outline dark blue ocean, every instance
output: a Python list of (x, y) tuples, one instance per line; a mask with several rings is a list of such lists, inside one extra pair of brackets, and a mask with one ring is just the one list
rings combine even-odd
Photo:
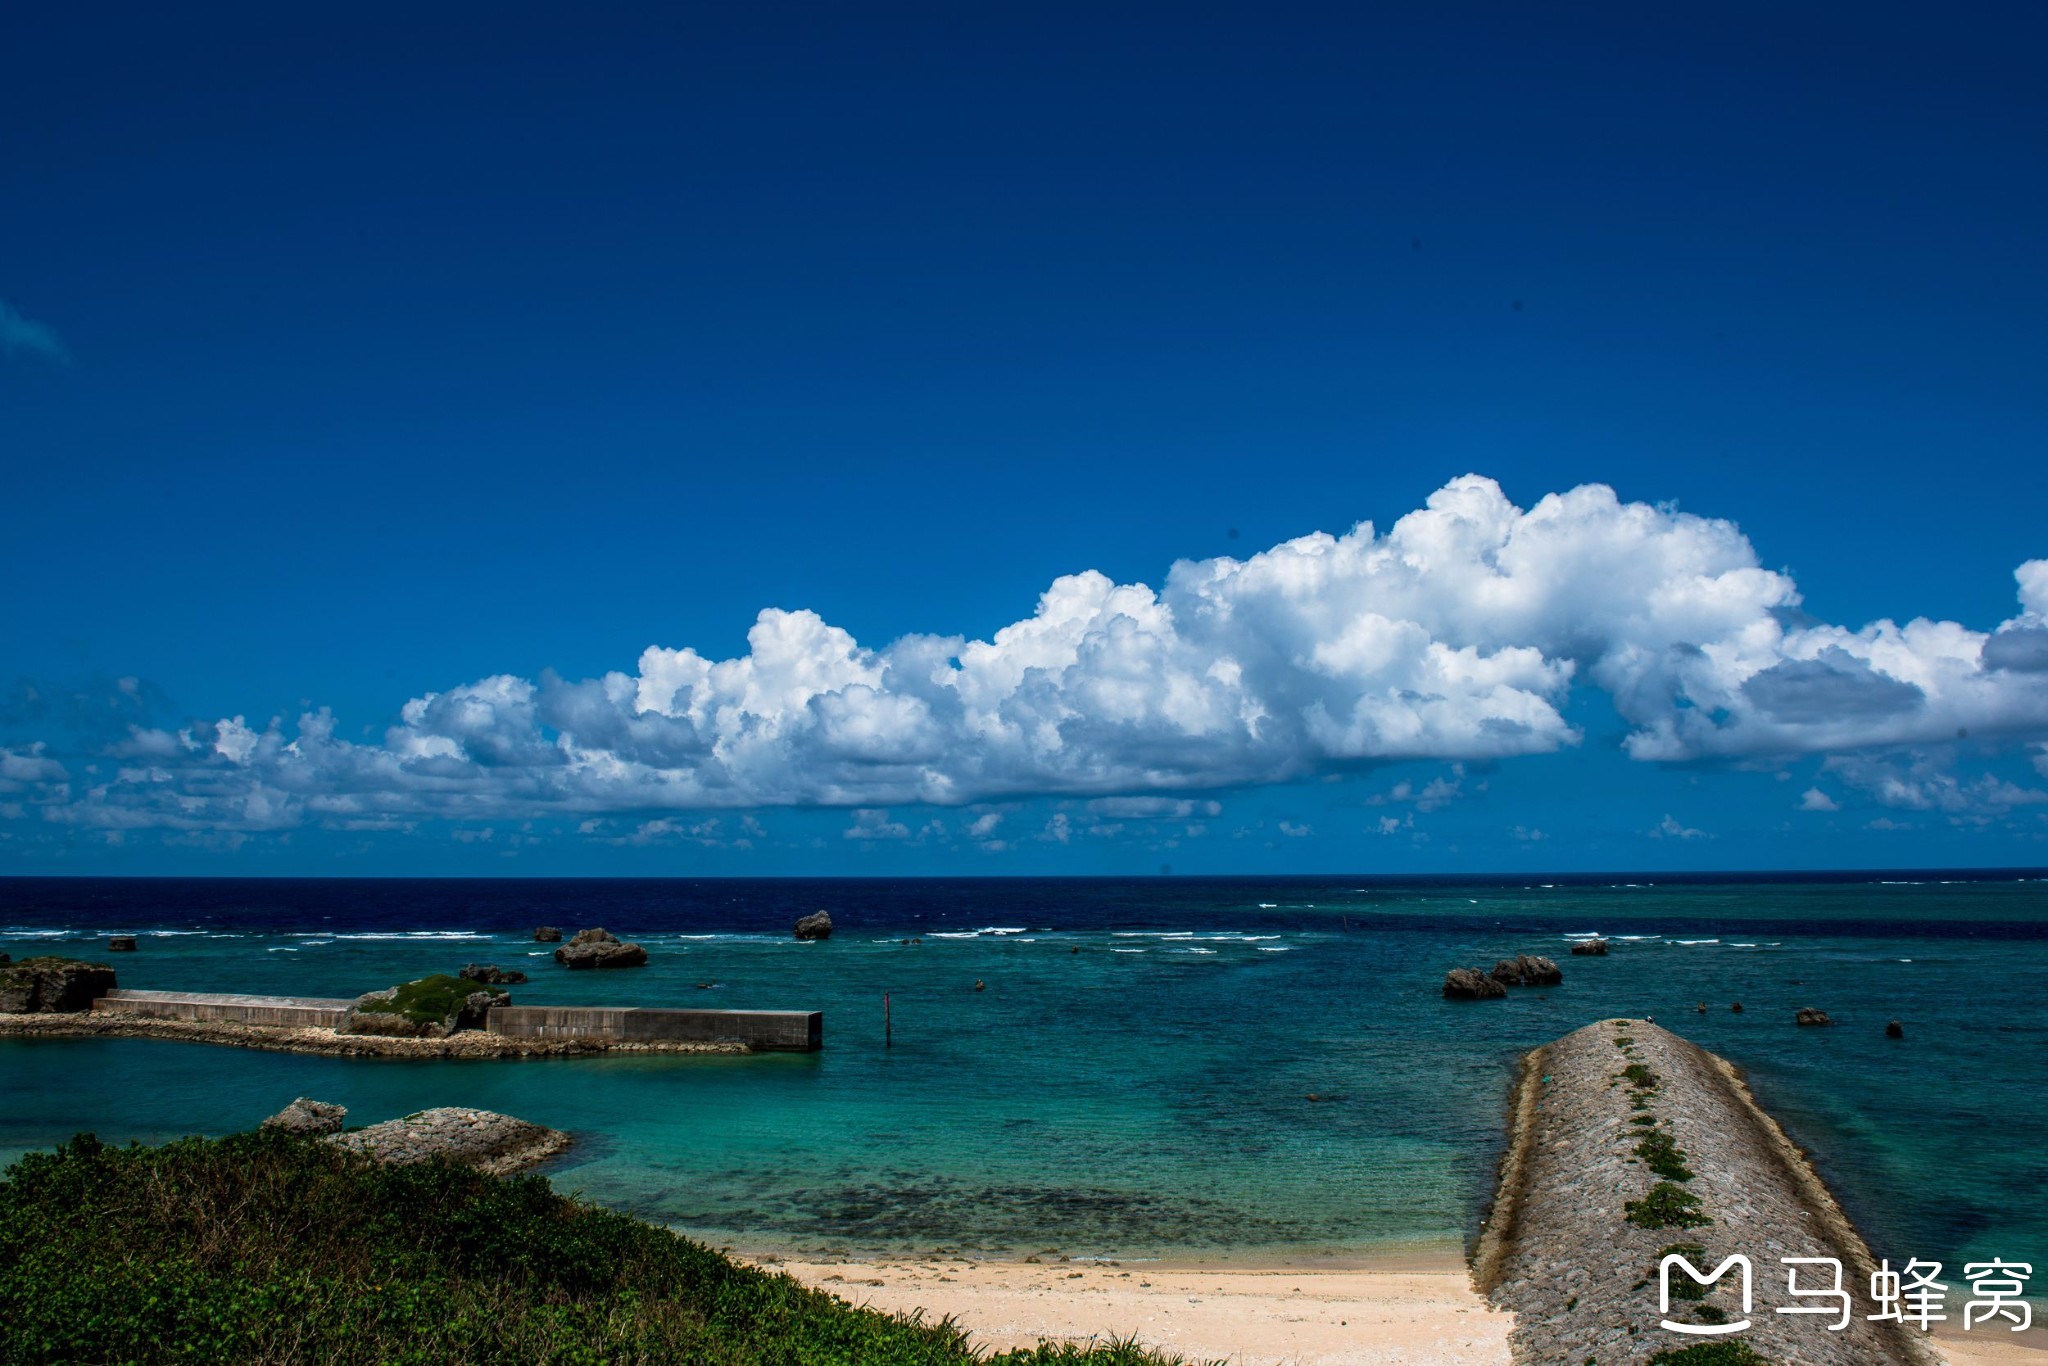
[[(145, 1142), (248, 1128), (299, 1094), (345, 1103), (361, 1124), (440, 1104), (479, 1105), (573, 1131), (579, 1146), (548, 1174), (560, 1188), (744, 1249), (1348, 1258), (1464, 1243), (1488, 1199), (1517, 1054), (1597, 1017), (1647, 1014), (1733, 1059), (1831, 1182), (1882, 1256), (2048, 1262), (2048, 1214), (2031, 1198), (2048, 1176), (2048, 888), (2038, 872), (1703, 880), (1669, 878), (787, 881), (0, 880), (0, 952), (92, 954), (110, 931), (140, 933), (141, 952), (111, 957), (124, 986), (345, 996), (479, 960), (529, 971), (519, 1001), (822, 1009), (827, 1046), (815, 1055), (439, 1063), (315, 1058), (143, 1040), (0, 1042), (0, 1163), (82, 1131)], [(1446, 1003), (1437, 993), (1444, 969), (1524, 951), (1557, 957), (1566, 981), (1495, 1003)], [(646, 970), (570, 975), (528, 937), (538, 924), (607, 927), (651, 950)], [(828, 943), (794, 942), (792, 920), (825, 907), (840, 928)], [(1572, 935), (1612, 935), (1607, 959), (1567, 957)], [(1811, 1004), (1835, 1016), (1832, 1029), (1797, 1029), (1793, 1012)], [(883, 1048), (883, 993), (894, 1000), (894, 1047)]]

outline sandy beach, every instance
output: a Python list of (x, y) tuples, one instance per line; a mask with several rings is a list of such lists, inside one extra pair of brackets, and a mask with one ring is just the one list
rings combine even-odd
[(1492, 1309), (1474, 1292), (1462, 1260), (1453, 1255), (1390, 1263), (1385, 1270), (1052, 1262), (970, 1262), (938, 1258), (856, 1262), (762, 1262), (854, 1303), (900, 1313), (921, 1308), (929, 1318), (951, 1316), (969, 1328), (983, 1348), (1030, 1346), (1041, 1340), (1104, 1342), (1133, 1335), (1149, 1346), (1178, 1353), (1194, 1361), (1227, 1361), (1244, 1366), (1506, 1366), (1511, 1316)]
[[(923, 1311), (928, 1318), (954, 1317), (986, 1348), (1026, 1347), (1047, 1341), (1103, 1342), (1133, 1335), (1147, 1346), (1179, 1353), (1193, 1362), (1225, 1361), (1235, 1366), (1509, 1366), (1512, 1315), (1493, 1308), (1474, 1291), (1461, 1258), (1416, 1258), (1369, 1269), (1348, 1269), (1053, 1262), (986, 1262), (933, 1258), (850, 1262), (750, 1259), (853, 1303), (893, 1312)], [(1953, 1366), (2048, 1366), (2048, 1329), (2019, 1334), (1948, 1331), (1935, 1334), (1937, 1346)]]

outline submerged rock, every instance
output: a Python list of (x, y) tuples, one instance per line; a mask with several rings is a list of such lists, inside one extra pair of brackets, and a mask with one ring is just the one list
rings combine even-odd
[(460, 970), (459, 976), (464, 979), (491, 985), (510, 985), (525, 984), (529, 979), (522, 971), (502, 969), (496, 965), (468, 964)]
[(261, 1127), (309, 1137), (341, 1132), (348, 1112), (345, 1106), (315, 1101), (301, 1096), (282, 1110), (264, 1121)]
[(36, 957), (0, 969), (0, 1013), (76, 1013), (90, 1011), (93, 1002), (116, 987), (116, 976), (109, 966), (56, 957)]
[(1457, 968), (1447, 971), (1441, 993), (1447, 999), (1481, 1000), (1485, 999), (1504, 998), (1507, 994), (1505, 985), (1487, 974), (1474, 969)]
[(1607, 956), (1609, 952), (1609, 941), (1603, 937), (1574, 942), (1570, 952), (1576, 956)]
[(111, 936), (108, 942), (108, 951), (113, 952), (132, 952), (137, 951), (137, 939), (133, 936)]
[(497, 1175), (505, 1175), (525, 1169), (564, 1151), (571, 1145), (570, 1135), (495, 1112), (446, 1106), (427, 1110), (351, 1132), (331, 1134), (324, 1141), (383, 1163), (410, 1164), (441, 1158)]
[(1832, 1024), (1831, 1018), (1825, 1011), (1815, 1008), (1801, 1008), (1797, 1013), (1795, 1019), (1796, 1024), (1802, 1026), (1824, 1026)]
[(794, 924), (794, 937), (801, 940), (822, 940), (830, 937), (834, 928), (829, 912), (822, 910), (813, 914), (802, 917)]
[(562, 937), (559, 929), (551, 926), (537, 927), (533, 932), (533, 939), (537, 942), (554, 943), (560, 942)]
[(554, 958), (561, 965), (573, 969), (622, 968), (644, 966), (648, 957), (645, 949), (636, 944), (623, 942), (602, 928), (578, 931), (567, 944), (555, 951)]

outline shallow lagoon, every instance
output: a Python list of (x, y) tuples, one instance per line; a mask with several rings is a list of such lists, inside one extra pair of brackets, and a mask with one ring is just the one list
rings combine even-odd
[[(0, 1162), (84, 1130), (142, 1142), (249, 1127), (300, 1093), (345, 1103), (359, 1124), (439, 1104), (483, 1106), (577, 1132), (580, 1147), (550, 1172), (559, 1186), (731, 1245), (867, 1251), (944, 1248), (991, 1253), (1368, 1257), (1403, 1245), (1457, 1245), (1474, 1229), (1490, 1187), (1515, 1057), (1525, 1048), (1604, 1015), (1650, 1015), (1745, 1066), (1761, 1098), (1815, 1156), (1883, 1256), (2048, 1261), (2048, 1215), (2012, 1196), (2048, 1179), (2048, 999), (2048, 885), (2038, 881), (1675, 885), (1374, 883), (1357, 879), (1280, 881), (340, 883), (0, 882), (0, 950), (84, 952), (112, 929), (144, 931), (142, 952), (111, 957), (126, 986), (343, 995), (476, 960), (529, 970), (523, 1003), (638, 1003), (825, 1010), (826, 1048), (816, 1055), (439, 1063), (328, 1059), (136, 1040), (0, 1042)], [(1551, 953), (1566, 970), (1562, 988), (1517, 990), (1506, 1003), (1445, 1003), (1436, 993), (1444, 968), (1519, 952)], [(569, 975), (524, 933), (541, 921), (572, 929), (600, 922), (650, 948), (646, 970)], [(830, 942), (808, 946), (787, 937), (794, 916), (822, 905), (842, 926)], [(1607, 959), (1567, 958), (1570, 935), (1616, 935)], [(1802, 1004), (1829, 1009), (1837, 1028), (1796, 1029), (1790, 1016)], [(883, 992), (894, 999), (894, 1047), (882, 1047)], [(1906, 1022), (1904, 1042), (1882, 1037), (1890, 1017)]]

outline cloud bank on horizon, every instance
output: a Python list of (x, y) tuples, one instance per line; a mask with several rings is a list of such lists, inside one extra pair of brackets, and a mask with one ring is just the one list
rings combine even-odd
[(1404, 760), (1489, 761), (1559, 751), (1583, 740), (1564, 713), (1575, 688), (1599, 689), (1627, 725), (1626, 752), (1644, 762), (1834, 756), (1843, 779), (1903, 804), (1941, 804), (1950, 788), (1873, 756), (1958, 739), (2035, 748), (2035, 765), (2048, 775), (2048, 559), (2018, 568), (2020, 613), (1990, 631), (1925, 619), (1844, 627), (1807, 618), (1791, 577), (1766, 568), (1735, 523), (1619, 499), (1606, 485), (1585, 485), (1518, 509), (1490, 478), (1454, 479), (1388, 528), (1303, 536), (1247, 557), (1177, 562), (1158, 591), (1090, 571), (1057, 579), (1028, 616), (981, 640), (913, 634), (873, 650), (810, 611), (762, 610), (741, 657), (714, 661), (689, 648), (648, 647), (633, 670), (578, 682), (499, 675), (412, 699), (378, 745), (343, 741), (327, 710), (253, 726), (240, 716), (173, 729), (134, 725), (103, 757), (119, 762), (115, 777), (78, 773), (44, 743), (0, 752), (0, 812), (107, 830), (263, 831), (311, 823), (367, 830), (430, 817), (481, 818), (786, 806), (965, 805), (1041, 795), (1153, 800)]

